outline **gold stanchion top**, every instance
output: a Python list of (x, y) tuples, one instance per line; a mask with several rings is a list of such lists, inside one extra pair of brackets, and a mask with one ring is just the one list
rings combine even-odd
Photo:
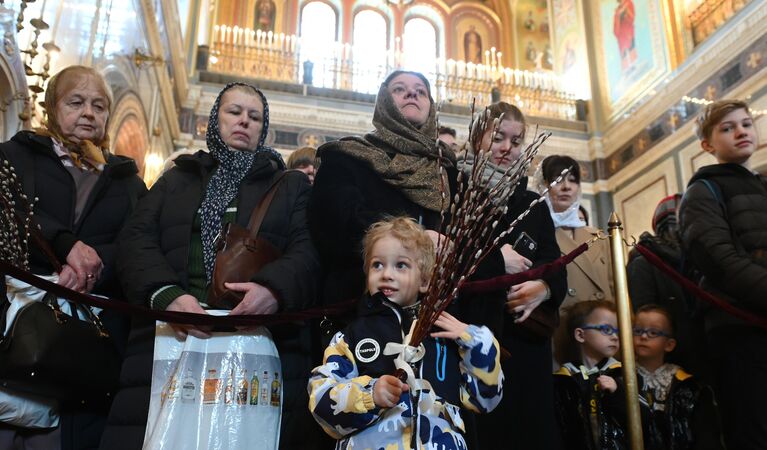
[(620, 228), (622, 227), (622, 223), (620, 219), (615, 211), (613, 211), (610, 216), (608, 220), (608, 227), (611, 228)]

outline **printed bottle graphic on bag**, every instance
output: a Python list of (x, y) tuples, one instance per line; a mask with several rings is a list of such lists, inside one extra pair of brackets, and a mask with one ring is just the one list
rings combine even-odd
[(269, 393), (268, 372), (264, 371), (262, 378), (261, 385), (261, 397), (260, 401), (261, 405), (268, 406), (269, 404)]
[(181, 388), (181, 400), (187, 402), (194, 401), (196, 397), (198, 383), (196, 378), (194, 378), (191, 368), (188, 368), (185, 376), (182, 381)]
[(232, 405), (234, 401), (234, 386), (235, 382), (234, 377), (234, 369), (232, 368), (230, 372), (230, 376), (227, 378), (224, 393), (224, 403), (228, 405)]
[(177, 397), (177, 380), (175, 372), (171, 377), (161, 395), (163, 401)]
[(246, 369), (241, 369), (239, 379), (237, 383), (236, 401), (237, 405), (246, 405), (248, 402), (248, 386), (247, 373)]
[(279, 376), (277, 372), (275, 372), (275, 377), (271, 385), (271, 406), (280, 407), (280, 387)]
[(259, 387), (259, 383), (257, 371), (254, 368), (253, 375), (251, 380), (251, 384), (250, 405), (258, 405)]
[(208, 404), (214, 404), (219, 401), (220, 391), (220, 383), (221, 381), (218, 377), (216, 369), (210, 369), (206, 378), (203, 385), (203, 403)]

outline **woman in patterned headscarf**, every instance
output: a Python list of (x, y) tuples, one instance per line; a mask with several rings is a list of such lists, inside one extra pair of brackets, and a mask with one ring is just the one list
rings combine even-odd
[(333, 303), (358, 297), (365, 290), (361, 254), (361, 240), (367, 228), (387, 215), (413, 217), (428, 230), (438, 230), (441, 204), (440, 186), (444, 185), (449, 194), (448, 180), (440, 178), (439, 164), (454, 174), (455, 157), (451, 150), (443, 145), (441, 159), (437, 141), (436, 111), (428, 80), (421, 73), (397, 71), (387, 77), (380, 87), (373, 116), (374, 130), (363, 137), (348, 137), (325, 144), (318, 149), (318, 156), (324, 161), (316, 177), (309, 212), (310, 229), (321, 256), (326, 275), (323, 297), (324, 303)]
[[(254, 86), (233, 82), (223, 89), (212, 108), (206, 136), (208, 150), (178, 157), (175, 166), (159, 178), (127, 224), (120, 241), (119, 264), (122, 284), (130, 301), (147, 305), (155, 309), (205, 314), (207, 294), (215, 258), (214, 242), (226, 223), (233, 221), (246, 228), (251, 214), (265, 194), (286, 168), (279, 154), (265, 145), (269, 121), (269, 109), (265, 96)], [(310, 190), (307, 178), (299, 172), (290, 171), (285, 174), (261, 225), (259, 235), (281, 250), (281, 257), (263, 267), (252, 279), (228, 284), (228, 289), (245, 293), (243, 301), (232, 310), (231, 314), (265, 314), (307, 308), (314, 299), (315, 274), (318, 270), (317, 258), (305, 223), (305, 210)], [(127, 357), (124, 379), (141, 380), (118, 393), (102, 448), (140, 448), (145, 428), (152, 359), (151, 352)], [(306, 382), (310, 366), (301, 331), (274, 336), (282, 357), (284, 388), (282, 439), (298, 439), (306, 434), (291, 429), (305, 426), (296, 422), (305, 419), (311, 425), (311, 419), (306, 410)], [(204, 339), (210, 331), (201, 327), (173, 325), (178, 337), (183, 340), (188, 334)]]

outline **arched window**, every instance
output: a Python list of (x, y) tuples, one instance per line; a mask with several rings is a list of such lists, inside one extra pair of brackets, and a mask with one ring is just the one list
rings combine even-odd
[(353, 71), (353, 89), (358, 92), (375, 93), (384, 77), (387, 70), (386, 63), (387, 41), (387, 24), (382, 14), (372, 10), (362, 10), (354, 16), (353, 41), (353, 47), (352, 52), (354, 64)]
[(303, 73), (303, 63), (308, 60), (313, 63), (313, 85), (323, 87), (333, 87), (334, 53), (337, 47), (335, 43), (337, 18), (334, 9), (324, 2), (315, 1), (307, 3), (302, 9), (300, 28), (301, 45), (300, 52), (300, 58), (302, 65), (300, 69)]
[(405, 24), (403, 40), (404, 50), (404, 69), (417, 71), (423, 73), (430, 81), (434, 82), (437, 57), (437, 35), (434, 26), (427, 20), (420, 18), (413, 18), (408, 20)]

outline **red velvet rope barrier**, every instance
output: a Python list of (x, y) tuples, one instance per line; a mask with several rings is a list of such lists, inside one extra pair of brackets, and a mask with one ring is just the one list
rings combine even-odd
[(649, 262), (667, 275), (674, 281), (698, 298), (707, 302), (723, 310), (733, 316), (741, 319), (751, 324), (767, 329), (767, 319), (755, 315), (735, 306), (732, 304), (723, 300), (700, 288), (697, 284), (685, 277), (673, 268), (667, 264), (650, 250), (638, 243), (635, 247), (639, 253), (645, 257)]
[(509, 274), (485, 280), (469, 282), (464, 282), (460, 287), (461, 294), (474, 294), (505, 290), (511, 286), (519, 284), (526, 281), (545, 278), (561, 270), (568, 264), (581, 254), (585, 252), (589, 247), (589, 243), (583, 243), (571, 252), (551, 262), (526, 271), (514, 274)]
[(229, 327), (238, 326), (254, 326), (288, 324), (325, 316), (339, 314), (350, 309), (356, 304), (356, 300), (336, 304), (325, 307), (316, 308), (293, 312), (286, 312), (268, 315), (238, 315), (216, 316), (204, 314), (153, 310), (143, 306), (134, 305), (121, 300), (103, 298), (81, 293), (49, 281), (0, 260), (0, 274), (5, 274), (51, 293), (57, 296), (77, 303), (146, 318), (180, 324)]
[[(132, 304), (122, 300), (104, 298), (78, 292), (39, 277), (0, 260), (0, 274), (5, 274), (68, 300), (85, 305), (165, 322), (193, 325), (233, 327), (231, 326), (254, 326), (290, 324), (316, 318), (341, 314), (350, 310), (356, 305), (356, 299), (322, 307), (293, 312), (286, 312), (267, 315), (257, 315), (215, 316), (202, 314), (153, 310), (149, 308)], [(478, 294), (505, 290), (514, 285), (531, 280), (544, 278), (558, 271), (588, 249), (588, 244), (584, 243), (568, 254), (561, 257), (554, 261), (520, 273), (501, 276), (485, 280), (463, 283), (460, 288), (462, 294)]]

